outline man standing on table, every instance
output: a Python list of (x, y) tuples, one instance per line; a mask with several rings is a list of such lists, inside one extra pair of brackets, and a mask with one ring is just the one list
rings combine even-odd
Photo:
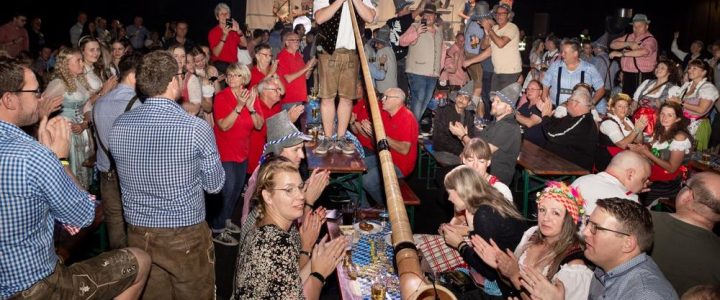
[(110, 134), (109, 149), (115, 160), (121, 188), (124, 213), (128, 228), (128, 245), (140, 247), (150, 254), (153, 264), (143, 299), (212, 299), (214, 292), (215, 275), (214, 268), (214, 250), (210, 230), (205, 220), (205, 205), (204, 192), (217, 193), (221, 191), (225, 180), (225, 173), (221, 164), (212, 129), (204, 120), (187, 114), (176, 102), (182, 92), (182, 79), (177, 74), (177, 62), (167, 51), (155, 51), (144, 56), (136, 70), (137, 85), (141, 93), (149, 96), (141, 106), (121, 115), (115, 122)]
[[(490, 93), (492, 104), (490, 113), (495, 118), (495, 122), (489, 125), (476, 136), (481, 138), (489, 144), (492, 153), (490, 171), (491, 174), (496, 176), (502, 182), (509, 186), (513, 178), (515, 167), (521, 148), (522, 138), (519, 125), (515, 118), (515, 105), (521, 93), (521, 85), (518, 83), (513, 83), (499, 91), (494, 91)], [(450, 131), (462, 141), (465, 146), (470, 140), (468, 128), (457, 122), (450, 124)]]
[[(323, 154), (334, 148), (348, 154), (354, 153), (355, 149), (352, 143), (347, 141), (344, 137), (348, 127), (353, 106), (352, 101), (360, 96), (356, 94), (356, 84), (359, 79), (360, 62), (357, 51), (353, 26), (347, 1), (352, 1), (360, 32), (364, 31), (364, 24), (375, 21), (376, 12), (371, 0), (314, 0), (314, 11), (315, 19), (318, 25), (318, 44), (324, 49), (319, 55), (319, 68), (320, 80), (319, 95), (321, 99), (321, 115), (325, 138), (320, 142), (315, 151), (319, 154)], [(336, 95), (340, 98), (337, 110), (337, 141), (331, 141), (334, 131), (334, 121), (336, 116), (335, 99)]]

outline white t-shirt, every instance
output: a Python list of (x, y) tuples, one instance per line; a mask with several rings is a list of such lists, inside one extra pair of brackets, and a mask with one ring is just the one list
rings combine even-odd
[[(591, 283), (594, 276), (593, 272), (585, 265), (573, 264), (574, 265), (564, 264), (560, 266), (560, 270), (553, 276), (552, 281), (559, 280), (563, 283), (565, 290), (565, 300), (584, 299), (588, 299), (589, 292)], [(518, 264), (523, 266), (527, 251), (519, 252), (525, 249), (530, 238), (537, 230), (539, 226), (533, 226), (526, 231), (516, 249), (515, 254), (518, 258)], [(549, 266), (545, 266), (542, 271), (542, 274), (546, 276), (549, 270)]]
[(511, 74), (520, 73), (522, 70), (522, 63), (519, 50), (519, 29), (515, 24), (509, 22), (502, 28), (495, 24), (492, 28), (498, 36), (504, 36), (510, 38), (510, 41), (502, 48), (498, 47), (494, 42), (490, 41), (491, 51), (491, 58), (494, 68), (494, 72), (498, 74)]
[(187, 86), (189, 99), (187, 100), (191, 103), (196, 104), (200, 104), (202, 101), (202, 90), (200, 82), (197, 76), (193, 75), (188, 75), (191, 76), (188, 81), (188, 85)]
[[(355, 39), (347, 1), (342, 6), (341, 10), (340, 24), (339, 26), (336, 44), (336, 49), (344, 48), (350, 50), (356, 49)], [(313, 5), (313, 15), (315, 16), (316, 12), (321, 9), (329, 6), (329, 0), (314, 0)], [(372, 0), (363, 0), (363, 3), (368, 7), (375, 10)], [(375, 15), (377, 18), (377, 11)]]
[(601, 172), (599, 173), (586, 175), (578, 178), (570, 185), (577, 189), (585, 201), (585, 215), (590, 215), (595, 208), (598, 199), (613, 198), (615, 197), (629, 200), (638, 203), (638, 195), (631, 192), (615, 177), (606, 172)]
[(634, 125), (631, 120), (626, 116), (624, 122), (630, 125), (630, 129), (626, 130), (623, 122), (618, 117), (613, 114), (609, 114), (607, 115), (614, 120), (606, 120), (601, 123), (600, 127), (600, 131), (604, 134), (608, 136), (613, 143), (616, 143), (621, 140), (628, 136), (632, 131), (634, 129)]

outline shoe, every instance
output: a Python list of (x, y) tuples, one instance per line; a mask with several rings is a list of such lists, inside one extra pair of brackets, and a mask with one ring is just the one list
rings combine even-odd
[(335, 148), (342, 152), (342, 153), (347, 154), (349, 155), (354, 153), (355, 151), (355, 147), (353, 143), (344, 138), (340, 139), (338, 139), (335, 144)]
[(225, 230), (231, 233), (232, 234), (239, 234), (241, 231), (240, 227), (232, 222), (230, 219), (227, 219), (225, 223)]
[(315, 149), (315, 153), (320, 154), (325, 154), (330, 150), (333, 148), (333, 144), (331, 140), (326, 138), (325, 138), (321, 140), (318, 145)]
[(224, 231), (218, 235), (214, 238), (213, 239), (214, 242), (222, 245), (231, 246), (236, 246), (239, 244), (238, 240), (231, 236), (229, 231)]

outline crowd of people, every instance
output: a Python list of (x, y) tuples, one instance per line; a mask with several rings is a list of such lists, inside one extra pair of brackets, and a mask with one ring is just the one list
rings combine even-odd
[[(692, 171), (687, 164), (693, 153), (711, 154), (720, 144), (719, 92), (720, 41), (705, 49), (702, 41), (693, 41), (688, 52), (681, 51), (676, 32), (669, 55), (662, 55), (646, 14), (634, 14), (631, 33), (613, 37), (607, 34), (595, 41), (549, 36), (533, 41), (527, 54), (519, 50), (523, 32), (513, 22), (512, 1), (503, 0), (492, 7), (485, 1), (468, 0), (461, 15), (466, 21), (454, 36), (446, 36), (437, 0), (396, 1), (396, 14), (376, 30), (363, 29), (378, 20), (379, 8), (372, 0), (313, 1), (310, 31), (303, 23), (289, 28), (281, 21), (273, 28), (249, 28), (231, 17), (231, 7), (219, 2), (213, 13), (216, 20), (205, 39), (189, 39), (187, 20), (167, 22), (162, 34), (145, 27), (140, 15), (129, 25), (80, 12), (63, 46), (46, 44), (39, 17), (30, 21), (19, 12), (0, 31), (0, 240), (0, 299), (80, 298), (155, 299), (270, 298), (319, 299), (324, 284), (344, 256), (348, 241), (319, 236), (328, 211), (318, 204), (332, 174), (326, 170), (305, 171), (306, 121), (313, 117), (310, 101), (318, 101), (321, 136), (314, 148), (315, 156), (335, 152), (362, 157), (368, 169), (361, 180), (368, 199), (360, 207), (386, 207), (377, 148), (389, 149), (398, 179), (413, 176), (422, 131), (428, 131), (435, 156), (445, 168), (442, 184), (454, 217), (442, 221), (439, 238), (469, 267), (475, 288), (461, 298), (603, 299), (693, 299), (720, 294), (720, 239), (712, 230), (720, 220), (720, 174)], [(591, 172), (569, 183), (550, 182), (535, 198), (536, 219), (520, 214), (510, 189), (525, 139)], [(73, 235), (94, 221), (101, 205), (110, 251), (67, 266), (55, 253), (54, 236), (59, 230)], [(215, 255), (217, 245), (237, 245), (237, 257), (229, 261)], [(662, 200), (674, 201), (676, 213), (652, 212), (647, 208)], [(352, 3), (363, 41), (356, 42), (348, 2)], [(384, 123), (385, 141), (375, 141), (373, 118)], [(216, 278), (218, 265), (234, 265), (232, 278)], [(378, 95), (380, 118), (370, 116), (369, 95)], [(361, 65), (367, 65), (373, 82), (362, 82)], [(433, 103), (438, 91), (448, 91), (446, 103)], [(361, 63), (357, 43), (363, 44), (367, 61)], [(232, 289), (221, 290), (220, 280), (232, 281)], [(529, 66), (523, 66), (523, 55), (529, 55)]]

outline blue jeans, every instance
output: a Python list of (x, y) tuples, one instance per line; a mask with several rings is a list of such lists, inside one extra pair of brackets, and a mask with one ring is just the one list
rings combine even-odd
[[(362, 178), (364, 190), (368, 193), (375, 203), (379, 203), (386, 204), (386, 199), (384, 191), (384, 186), (382, 180), (381, 181), (382, 176), (379, 164), (379, 157), (375, 154), (371, 152), (365, 152), (372, 154), (366, 156), (364, 160), (367, 168), (367, 172)], [(396, 165), (394, 168), (398, 179), (403, 178), (403, 174)], [(369, 207), (369, 203), (360, 203), (360, 207)]]
[[(222, 162), (222, 165), (225, 172), (225, 184), (221, 192), (222, 203), (222, 207), (216, 215), (212, 217), (210, 224), (213, 231), (221, 231), (225, 226), (225, 220), (230, 219), (238, 202), (239, 197), (242, 193), (247, 167), (247, 159), (241, 163), (235, 162)], [(241, 201), (240, 203), (241, 207), (243, 204)]]
[(410, 92), (410, 108), (419, 123), (425, 110), (433, 95), (438, 79), (438, 77), (433, 77), (407, 73)]

